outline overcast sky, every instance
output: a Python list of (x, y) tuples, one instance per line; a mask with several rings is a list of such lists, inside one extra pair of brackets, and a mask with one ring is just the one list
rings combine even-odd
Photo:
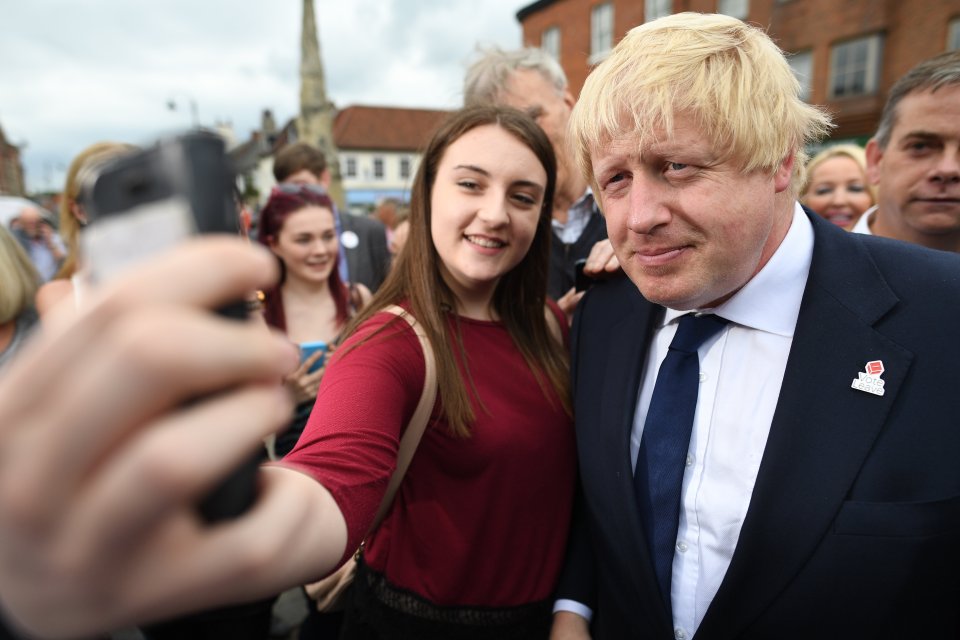
[[(0, 123), (9, 141), (21, 146), (29, 191), (62, 188), (64, 173), (72, 157), (86, 145), (105, 138), (142, 144), (191, 124), (191, 103), (195, 103), (201, 124), (211, 126), (216, 121), (230, 121), (242, 141), (259, 125), (261, 110), (271, 108), (279, 125), (297, 114), (302, 0), (0, 0)], [(478, 45), (520, 46), (521, 30), (514, 14), (533, 0), (314, 0), (329, 98), (340, 108), (356, 104), (440, 108), (453, 108), (461, 104), (461, 78)], [(175, 110), (168, 109), (170, 99), (178, 104)]]

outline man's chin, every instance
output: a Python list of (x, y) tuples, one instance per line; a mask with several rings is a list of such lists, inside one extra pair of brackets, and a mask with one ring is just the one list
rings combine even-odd
[(665, 287), (652, 286), (647, 282), (643, 283), (639, 282), (631, 276), (631, 278), (645, 299), (655, 304), (681, 311), (685, 311), (699, 308), (697, 301), (700, 299), (691, 292), (681, 291)]

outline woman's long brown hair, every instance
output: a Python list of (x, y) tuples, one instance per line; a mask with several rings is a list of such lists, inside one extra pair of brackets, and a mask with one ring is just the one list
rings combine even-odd
[(431, 195), (440, 162), (447, 148), (464, 134), (480, 126), (495, 125), (510, 134), (532, 151), (547, 172), (547, 183), (535, 236), (529, 250), (519, 264), (501, 278), (493, 296), (494, 309), (546, 393), (548, 383), (560, 397), (565, 410), (570, 413), (567, 353), (550, 334), (545, 315), (546, 291), (550, 245), (552, 209), (556, 178), (556, 161), (552, 146), (540, 127), (526, 115), (512, 108), (484, 106), (464, 109), (451, 115), (434, 134), (427, 146), (415, 178), (411, 194), (409, 238), (387, 278), (369, 305), (351, 321), (344, 334), (349, 335), (368, 319), (389, 305), (407, 302), (413, 315), (422, 326), (434, 349), (437, 364), (439, 393), (446, 418), (454, 434), (468, 437), (475, 418), (467, 387), (475, 390), (472, 379), (466, 381), (461, 377), (454, 354), (454, 344), (459, 351), (463, 362), (467, 362), (457, 324), (452, 332), (446, 318), (457, 307), (455, 297), (441, 275), (441, 262), (431, 236)]

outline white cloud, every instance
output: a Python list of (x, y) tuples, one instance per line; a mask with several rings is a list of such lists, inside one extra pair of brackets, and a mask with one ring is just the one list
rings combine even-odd
[[(0, 126), (14, 143), (27, 145), (22, 151), (30, 189), (58, 189), (73, 154), (100, 138), (145, 143), (160, 134), (191, 124), (190, 102), (195, 103), (202, 124), (230, 121), (241, 139), (258, 126), (262, 109), (272, 109), (279, 123), (295, 115), (299, 99), (300, 1), (262, 2), (258, 0), (157, 0), (143, 3), (126, 0), (33, 0), (5, 6), (0, 37)], [(521, 45), (520, 29), (514, 14), (528, 3), (521, 0), (488, 0), (481, 4), (465, 0), (314, 0), (330, 99), (340, 106), (364, 104), (452, 108), (460, 104), (462, 72), (478, 44)], [(172, 98), (178, 106), (174, 112), (166, 107)]]

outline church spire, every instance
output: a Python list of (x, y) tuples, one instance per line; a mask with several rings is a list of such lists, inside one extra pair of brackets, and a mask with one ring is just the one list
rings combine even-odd
[(314, 10), (313, 0), (303, 0), (303, 12), (301, 46), (300, 85), (300, 111), (297, 121), (298, 139), (316, 146), (324, 153), (331, 176), (329, 191), (333, 200), (342, 208), (345, 202), (341, 180), (337, 150), (333, 137), (333, 122), (336, 112), (335, 106), (327, 98), (317, 25)]
[(324, 73), (320, 53), (320, 47), (314, 9), (313, 0), (303, 0), (303, 13), (301, 47), (301, 111), (306, 107), (316, 109), (324, 108), (327, 102)]

